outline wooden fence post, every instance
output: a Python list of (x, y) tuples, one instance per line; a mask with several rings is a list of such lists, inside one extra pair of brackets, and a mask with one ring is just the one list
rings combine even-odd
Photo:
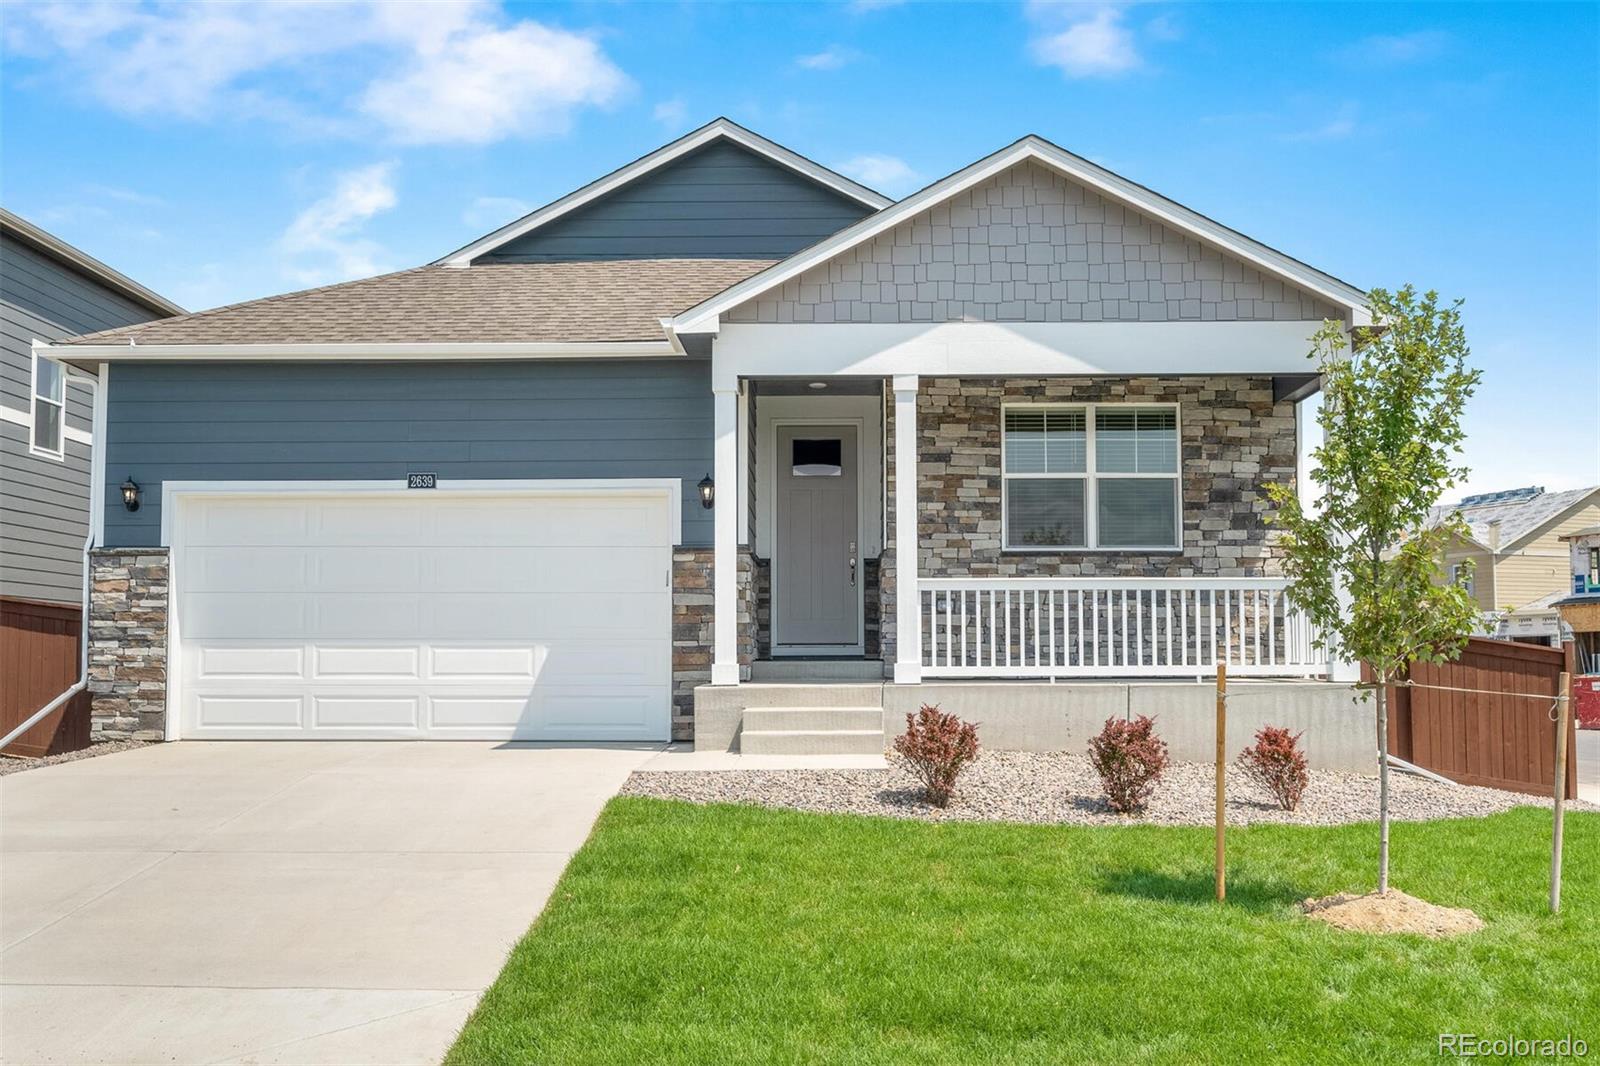
[(1559, 674), (1556, 723), (1557, 729), (1554, 774), (1554, 791), (1553, 840), (1550, 893), (1550, 910), (1558, 914), (1560, 907), (1566, 776), (1567, 742), (1571, 709), (1571, 674), (1563, 671)]
[(1215, 807), (1215, 888), (1217, 901), (1224, 901), (1226, 892), (1225, 877), (1225, 836), (1226, 726), (1226, 697), (1227, 677), (1225, 661), (1217, 664), (1216, 691), (1216, 725), (1215, 770), (1216, 784)]

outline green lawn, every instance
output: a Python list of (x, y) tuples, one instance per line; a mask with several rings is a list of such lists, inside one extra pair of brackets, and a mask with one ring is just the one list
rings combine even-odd
[(1297, 917), (1294, 904), (1303, 897), (1371, 887), (1375, 874), (1375, 827), (1316, 829), (1265, 826), (1231, 831), (1229, 903), (1212, 902), (1210, 830), (921, 823), (619, 798), (613, 802), (459, 1038), (449, 1063), (591, 1063), (1362, 1062), (1436, 1060), (1437, 1032), (1554, 1037), (1573, 1032), (1600, 1054), (1600, 815), (1568, 815), (1565, 901), (1559, 919), (1546, 913), (1550, 816), (1529, 808), (1486, 819), (1394, 826), (1394, 884), (1437, 903), (1472, 906), (1489, 925), (1479, 934), (1448, 942), (1343, 933)]

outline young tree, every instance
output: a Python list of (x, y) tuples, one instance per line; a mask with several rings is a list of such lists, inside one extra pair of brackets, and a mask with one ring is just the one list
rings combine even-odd
[(1388, 685), (1415, 661), (1444, 661), (1458, 656), (1480, 613), (1464, 583), (1444, 580), (1441, 561), (1447, 541), (1467, 531), (1459, 513), (1429, 525), (1429, 511), (1467, 472), (1459, 463), (1462, 412), (1481, 375), (1466, 365), (1469, 353), (1457, 303), (1441, 307), (1435, 291), (1420, 296), (1409, 285), (1395, 293), (1374, 289), (1369, 298), (1375, 326), (1355, 329), (1353, 351), (1340, 322), (1326, 322), (1311, 340), (1323, 381), (1322, 444), (1313, 451), (1313, 479), (1322, 484), (1322, 499), (1311, 511), (1302, 507), (1293, 485), (1269, 485), (1292, 598), (1320, 631), (1319, 645), (1342, 658), (1367, 663), (1375, 682), (1380, 814), (1379, 893), (1389, 888)]

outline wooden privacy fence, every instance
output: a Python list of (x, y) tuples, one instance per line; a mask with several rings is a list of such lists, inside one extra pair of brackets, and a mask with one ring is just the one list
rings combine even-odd
[[(1552, 714), (1560, 672), (1569, 668), (1565, 651), (1534, 645), (1472, 637), (1458, 660), (1441, 664), (1415, 663), (1410, 673), (1411, 685), (1390, 688), (1389, 748), (1394, 755), (1461, 783), (1549, 796), (1553, 788), (1557, 728)], [(1566, 780), (1566, 798), (1577, 798), (1575, 742), (1569, 725)]]
[[(0, 737), (7, 734), (76, 682), (79, 672), (81, 612), (78, 608), (7, 599), (0, 601)], [(90, 693), (85, 690), (17, 738), (4, 750), (7, 755), (38, 756), (82, 749), (90, 743)]]

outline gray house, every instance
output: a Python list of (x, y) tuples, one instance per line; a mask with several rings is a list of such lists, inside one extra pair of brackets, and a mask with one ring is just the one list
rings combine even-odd
[(0, 461), (0, 642), (8, 661), (0, 688), (0, 736), (46, 703), (79, 676), (75, 635), (82, 611), (84, 546), (89, 531), (93, 393), (88, 380), (51, 358), (33, 354), (34, 342), (52, 342), (77, 334), (182, 314), (181, 308), (13, 213), (0, 208)]
[(100, 378), (108, 462), (95, 488), (104, 522), (95, 556), (96, 725), (102, 736), (668, 739), (749, 751), (882, 750), (884, 720), (923, 699), (973, 702), (996, 746), (1059, 743), (1072, 725), (1051, 700), (1071, 689), (1089, 718), (1128, 707), (1130, 686), (1148, 686), (1158, 702), (1207, 698), (1193, 682), (1224, 660), (1235, 677), (1289, 678), (1305, 712), (1349, 696), (1313, 680), (1346, 673), (1313, 653), (1313, 634), (1287, 597), (1264, 511), (1266, 482), (1293, 480), (1304, 459), (1308, 337), (1325, 318), (1356, 326), (1371, 320), (1360, 290), (1037, 137), (1024, 137), (898, 203), (720, 118), (425, 267), (35, 347)]

